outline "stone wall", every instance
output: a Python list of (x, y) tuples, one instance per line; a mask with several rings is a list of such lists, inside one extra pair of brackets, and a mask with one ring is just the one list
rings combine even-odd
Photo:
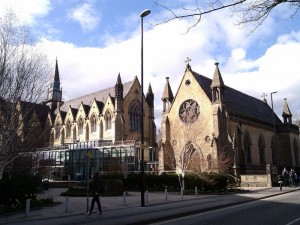
[(271, 185), (271, 183), (269, 179), (267, 174), (263, 175), (241, 175), (241, 181), (240, 186), (243, 187), (270, 187)]

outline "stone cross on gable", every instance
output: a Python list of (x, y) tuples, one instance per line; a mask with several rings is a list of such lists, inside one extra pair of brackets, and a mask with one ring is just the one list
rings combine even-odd
[(185, 61), (186, 64), (189, 65), (189, 63), (191, 60), (188, 56), (187, 59)]
[(267, 94), (266, 93), (262, 93), (261, 97), (264, 99), (262, 100), (266, 102), (267, 101), (266, 98)]

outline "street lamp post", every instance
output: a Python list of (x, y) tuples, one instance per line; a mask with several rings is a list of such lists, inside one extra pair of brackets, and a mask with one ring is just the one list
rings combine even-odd
[(140, 147), (141, 151), (141, 205), (142, 207), (145, 206), (145, 187), (144, 168), (144, 105), (143, 86), (143, 18), (150, 14), (152, 12), (148, 9), (146, 9), (140, 14), (141, 22), (141, 149)]
[(277, 165), (277, 144), (276, 135), (275, 120), (274, 114), (273, 103), (273, 99), (272, 95), (278, 92), (276, 91), (274, 92), (273, 92), (269, 95), (271, 95), (271, 99), (272, 113), (273, 124), (274, 140), (275, 144), (274, 148), (275, 146), (273, 157), (276, 159), (274, 160), (273, 158), (273, 163), (276, 163)]

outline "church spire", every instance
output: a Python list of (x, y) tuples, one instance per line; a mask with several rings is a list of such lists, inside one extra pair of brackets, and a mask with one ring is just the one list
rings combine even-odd
[(151, 85), (149, 82), (148, 91), (146, 95), (146, 100), (150, 108), (154, 108), (154, 96)]
[(219, 69), (219, 63), (215, 63), (215, 70), (211, 86), (211, 88), (220, 87), (224, 87), (224, 83)]
[[(170, 108), (174, 98), (173, 95), (169, 82), (169, 77), (166, 77), (166, 83), (164, 89), (162, 98), (163, 104), (163, 112), (165, 112), (169, 111)], [(166, 107), (166, 104), (168, 104), (168, 107)]]
[(121, 79), (120, 73), (119, 72), (115, 86), (115, 97), (118, 99), (123, 99), (123, 85)]
[(171, 102), (172, 102), (174, 97), (173, 98), (173, 94), (169, 83), (169, 77), (166, 77), (166, 82), (163, 93), (162, 100), (167, 100)]
[(121, 79), (120, 73), (119, 72), (115, 86), (115, 103), (116, 111), (118, 112), (122, 112), (123, 110), (123, 85)]
[(292, 122), (292, 115), (288, 105), (287, 100), (288, 99), (284, 98), (284, 103), (282, 116), (283, 116), (284, 123), (287, 123), (291, 124)]
[(56, 57), (56, 63), (54, 75), (54, 82), (60, 82), (59, 71), (58, 66), (58, 62)]
[(223, 99), (224, 86), (225, 87), (219, 68), (219, 63), (215, 63), (215, 70), (213, 78), (211, 85), (212, 93), (212, 102), (215, 103), (220, 103)]
[(59, 75), (58, 62), (56, 58), (56, 60), (55, 69), (53, 79), (49, 86), (48, 93), (48, 97), (47, 102), (49, 105), (51, 109), (51, 110), (55, 110), (57, 108), (57, 104), (58, 102), (62, 102), (62, 93), (60, 79)]

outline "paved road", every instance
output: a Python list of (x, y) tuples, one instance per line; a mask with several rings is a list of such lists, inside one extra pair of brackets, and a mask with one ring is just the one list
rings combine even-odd
[[(213, 195), (201, 195), (197, 196), (191, 195), (181, 197), (178, 193), (168, 194), (166, 201), (164, 192), (158, 193), (149, 193), (145, 208), (140, 206), (140, 193), (130, 192), (125, 205), (122, 196), (114, 197), (102, 197), (103, 215), (99, 216), (95, 213), (90, 217), (83, 214), (86, 212), (86, 198), (69, 198), (69, 203), (68, 212), (65, 212), (65, 205), (61, 204), (54, 206), (30, 211), (30, 215), (26, 216), (24, 212), (0, 217), (0, 224), (20, 224), (24, 225), (29, 224), (39, 225), (40, 224), (44, 225), (75, 224), (106, 224), (104, 225), (141, 224), (154, 223), (160, 221), (209, 211), (234, 205), (266, 198), (271, 196), (284, 194), (296, 191), (298, 192), (299, 188), (285, 188), (281, 191), (277, 188), (269, 188), (267, 189), (253, 190), (246, 192), (233, 194)], [(48, 191), (45, 195), (53, 195), (55, 201), (59, 200), (64, 203), (65, 197), (57, 195), (63, 190), (54, 189)]]
[(196, 214), (184, 217), (160, 222), (151, 225), (199, 225), (203, 224), (208, 225), (230, 225), (234, 224), (243, 225), (299, 225), (300, 223), (300, 199), (299, 192), (292, 192), (286, 194), (272, 197), (258, 201), (255, 201), (236, 206), (228, 207), (203, 213)]

